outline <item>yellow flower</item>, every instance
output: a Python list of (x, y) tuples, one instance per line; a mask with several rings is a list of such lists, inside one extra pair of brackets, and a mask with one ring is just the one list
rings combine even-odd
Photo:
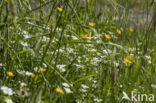
[(107, 34), (104, 35), (106, 39), (111, 39), (111, 36)]
[(93, 32), (93, 36), (96, 36), (98, 34), (94, 33)]
[(35, 74), (33, 72), (31, 76), (32, 76), (33, 79), (35, 76)]
[(145, 22), (143, 20), (139, 20), (139, 23), (142, 24)]
[(59, 12), (63, 12), (63, 9), (59, 7), (57, 7), (57, 9)]
[(130, 26), (129, 29), (130, 32), (134, 32), (134, 30), (132, 26)]
[(85, 33), (90, 34), (90, 31), (87, 29), (85, 28), (83, 29)]
[(42, 67), (38, 70), (44, 72), (46, 71), (46, 69)]
[(8, 71), (9, 72), (6, 72), (7, 75), (11, 77), (15, 76), (14, 75), (13, 73)]
[(132, 91), (133, 93), (137, 93), (137, 91), (135, 90)]
[(124, 58), (124, 61), (128, 64), (132, 64), (134, 62), (134, 58), (130, 56), (128, 56)]
[(44, 72), (46, 71), (46, 69), (42, 67), (41, 68), (35, 67), (35, 69), (39, 71)]
[(56, 88), (56, 91), (59, 93), (64, 94), (64, 91), (62, 89)]
[(121, 31), (122, 30), (118, 29), (116, 30), (117, 34), (121, 35)]
[(86, 34), (84, 33), (80, 36), (84, 39), (86, 38), (90, 35), (88, 34)]
[(94, 27), (95, 25), (95, 23), (91, 22), (89, 22), (89, 26)]

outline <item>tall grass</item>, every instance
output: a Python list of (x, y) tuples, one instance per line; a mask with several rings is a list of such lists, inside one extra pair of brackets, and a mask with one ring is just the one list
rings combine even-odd
[[(0, 3), (0, 88), (0, 103), (12, 103), (7, 101), (13, 101), (13, 103), (97, 103), (99, 102), (104, 103), (126, 103), (130, 101), (126, 100), (122, 100), (123, 92), (125, 92), (130, 96), (131, 91), (136, 91), (137, 93), (150, 94), (156, 94), (156, 62), (155, 39), (155, 32), (151, 29), (150, 20), (152, 8), (148, 0), (141, 1), (129, 0), (121, 1), (123, 0), (104, 0), (106, 1), (98, 0), (37, 0), (33, 1), (29, 0), (1, 0)], [(143, 103), (146, 101), (142, 101), (139, 103)]]

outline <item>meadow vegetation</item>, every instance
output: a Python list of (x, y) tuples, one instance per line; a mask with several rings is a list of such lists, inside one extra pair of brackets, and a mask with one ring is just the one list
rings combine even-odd
[[(0, 0), (0, 103), (133, 103), (123, 98), (123, 92), (130, 96), (131, 92), (136, 93), (154, 94), (156, 97), (156, 32), (153, 26), (152, 18), (155, 4), (151, 5), (151, 0)], [(144, 103), (147, 101), (141, 101), (138, 103)]]

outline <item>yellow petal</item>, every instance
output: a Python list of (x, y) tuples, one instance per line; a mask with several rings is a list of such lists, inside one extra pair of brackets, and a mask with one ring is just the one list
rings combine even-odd
[(56, 91), (61, 94), (64, 94), (64, 91), (62, 89), (56, 88)]
[(106, 39), (111, 39), (111, 36), (107, 34), (104, 35)]
[(134, 32), (133, 26), (132, 28), (130, 25), (129, 30), (130, 32)]
[(121, 35), (122, 34), (120, 29), (118, 29), (116, 30), (117, 34)]
[(6, 72), (7, 75), (11, 77), (13, 77), (15, 75), (11, 72)]
[(95, 25), (95, 23), (91, 22), (89, 22), (89, 26), (94, 27)]
[(59, 12), (63, 12), (63, 9), (59, 7), (57, 7), (57, 9)]
[(84, 39), (88, 37), (90, 35), (88, 34), (83, 34), (80, 36)]

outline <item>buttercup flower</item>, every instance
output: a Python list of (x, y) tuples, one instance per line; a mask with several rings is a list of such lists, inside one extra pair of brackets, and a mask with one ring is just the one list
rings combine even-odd
[(56, 88), (56, 91), (61, 94), (64, 94), (64, 91), (62, 89)]
[(80, 36), (84, 39), (86, 38), (90, 35), (88, 34), (86, 34), (84, 33)]
[(133, 93), (137, 93), (137, 91), (136, 90), (132, 90)]
[(139, 23), (142, 24), (144, 23), (144, 20), (139, 20)]
[(95, 25), (95, 23), (91, 22), (89, 22), (89, 26), (94, 27)]
[(122, 33), (120, 29), (118, 29), (116, 30), (117, 34), (121, 35)]
[(14, 74), (13, 73), (8, 71), (9, 72), (6, 72), (7, 75), (11, 77), (14, 77)]
[(107, 34), (104, 35), (106, 39), (111, 39), (111, 36)]
[(41, 72), (45, 72), (47, 70), (45, 68), (41, 67), (42, 68), (35, 67), (35, 69)]
[(124, 61), (128, 64), (132, 64), (134, 62), (134, 58), (130, 56), (128, 56), (124, 58)]
[(35, 76), (35, 74), (33, 72), (31, 76), (32, 76), (33, 79)]
[(57, 9), (59, 12), (63, 12), (63, 9), (59, 7), (57, 7)]
[(87, 29), (85, 28), (83, 29), (85, 33), (89, 34), (91, 32)]
[(134, 32), (134, 30), (132, 26), (130, 26), (129, 29), (130, 32)]

